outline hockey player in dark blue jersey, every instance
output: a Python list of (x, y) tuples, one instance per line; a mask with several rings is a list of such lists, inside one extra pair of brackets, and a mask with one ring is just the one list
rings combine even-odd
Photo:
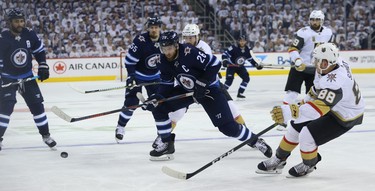
[[(9, 30), (3, 31), (0, 36), (0, 80), (1, 84), (7, 84), (15, 82), (21, 79), (33, 77), (32, 68), (32, 62), (33, 56), (39, 65), (38, 70), (39, 81), (43, 81), (49, 78), (49, 68), (47, 64), (43, 42), (39, 39), (34, 31), (25, 27), (25, 14), (20, 10), (16, 9), (12, 9), (7, 12), (7, 17), (9, 25)], [(9, 125), (10, 117), (13, 112), (14, 107), (16, 103), (16, 92), (18, 91), (24, 99), (33, 116), (36, 125), (43, 140), (49, 147), (53, 148), (57, 144), (50, 136), (48, 122), (43, 103), (43, 97), (36, 81), (32, 80), (15, 85), (0, 88), (0, 151), (4, 133)]]
[[(178, 35), (174, 32), (164, 32), (160, 38), (160, 48), (162, 54), (158, 63), (158, 67), (161, 73), (161, 81), (163, 82), (159, 87), (156, 93), (152, 95), (147, 99), (143, 108), (152, 111), (157, 126), (158, 132), (162, 139), (163, 144), (159, 144), (155, 149), (150, 152), (151, 157), (150, 160), (169, 160), (173, 159), (175, 134), (170, 133), (172, 132), (171, 122), (168, 113), (186, 107), (192, 103), (197, 102), (201, 104), (210, 118), (213, 124), (225, 135), (239, 139), (240, 141), (244, 141), (255, 135), (245, 126), (237, 123), (233, 118), (225, 96), (220, 89), (217, 74), (221, 66), (221, 62), (213, 55), (206, 54), (197, 48), (188, 44), (182, 44), (178, 43)], [(271, 157), (272, 153), (272, 149), (261, 139), (257, 139), (249, 145), (257, 147), (266, 157)], [(193, 96), (180, 99), (175, 101), (165, 102), (161, 104), (157, 104), (159, 100), (169, 97), (185, 93), (194, 92)], [(175, 79), (179, 85), (174, 85)]]
[[(159, 40), (160, 32), (162, 21), (157, 17), (152, 17), (147, 19), (146, 25), (148, 31), (137, 36), (133, 39), (133, 43), (129, 47), (128, 52), (125, 58), (125, 66), (127, 70), (128, 76), (126, 80), (126, 86), (133, 86), (137, 84), (149, 82), (156, 82), (160, 81), (160, 74), (159, 70), (156, 65), (156, 61), (160, 60), (160, 52), (158, 40)], [(115, 136), (117, 141), (122, 140), (125, 133), (125, 127), (128, 122), (133, 115), (134, 109), (125, 109), (126, 107), (139, 104), (139, 100), (136, 95), (138, 92), (142, 92), (142, 87), (136, 87), (132, 88), (125, 89), (125, 94), (124, 109), (120, 112), (117, 127), (115, 132)], [(145, 86), (148, 96), (152, 95), (156, 92), (157, 86)]]
[(224, 67), (227, 67), (226, 74), (226, 78), (225, 85), (227, 89), (232, 85), (234, 79), (234, 75), (237, 73), (240, 77), (242, 81), (238, 90), (237, 97), (240, 98), (246, 98), (243, 94), (250, 80), (249, 74), (247, 70), (244, 65), (247, 62), (249, 62), (260, 71), (264, 67), (251, 56), (250, 49), (246, 44), (247, 42), (245, 35), (241, 35), (237, 46), (233, 45), (228, 48), (222, 55), (222, 62)]

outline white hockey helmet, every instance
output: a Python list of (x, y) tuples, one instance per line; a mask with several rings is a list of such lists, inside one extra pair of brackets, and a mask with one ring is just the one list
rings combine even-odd
[(182, 36), (196, 36), (200, 34), (200, 30), (198, 25), (194, 24), (187, 24), (184, 28), (182, 32)]
[[(339, 57), (339, 50), (337, 46), (333, 43), (325, 43), (316, 47), (313, 52), (313, 63), (316, 65), (318, 73), (323, 74), (321, 73), (330, 67), (330, 66), (335, 65), (336, 65)], [(321, 68), (321, 64), (323, 60), (327, 60), (329, 62), (328, 63), (327, 67), (323, 68)]]

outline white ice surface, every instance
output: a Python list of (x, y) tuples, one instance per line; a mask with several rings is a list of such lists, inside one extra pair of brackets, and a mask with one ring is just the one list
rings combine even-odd
[[(224, 136), (211, 123), (202, 108), (196, 105), (190, 107), (188, 112), (175, 129), (176, 137), (176, 146), (175, 160), (164, 162), (149, 162), (149, 152), (156, 133), (151, 113), (138, 109), (127, 126), (124, 143), (116, 144), (114, 137), (114, 131), (117, 123), (118, 113), (72, 123), (65, 122), (49, 111), (52, 106), (58, 106), (71, 116), (78, 117), (121, 108), (124, 96), (123, 90), (89, 94), (81, 94), (73, 90), (70, 86), (86, 90), (101, 88), (115, 87), (122, 84), (115, 82), (40, 83), (44, 98), (52, 137), (58, 142), (58, 151), (52, 151), (43, 143), (30, 114), (21, 96), (17, 95), (18, 101), (3, 141), (3, 149), (0, 153), (0, 191), (116, 191), (120, 190), (133, 191), (159, 190), (168, 191), (196, 190), (231, 191), (259, 191), (263, 190), (280, 191), (307, 190), (332, 191), (375, 190), (375, 169), (374, 165), (375, 151), (375, 82), (375, 75), (357, 74), (356, 78), (367, 104), (364, 122), (343, 136), (320, 147), (319, 151), (323, 158), (313, 173), (306, 177), (297, 179), (285, 178), (289, 169), (301, 161), (298, 149), (294, 150), (282, 175), (259, 175), (255, 173), (258, 163), (266, 159), (259, 151), (246, 147), (242, 148), (188, 180), (177, 180), (166, 175), (160, 171), (164, 165), (183, 172), (192, 172), (239, 144), (239, 141)], [(245, 94), (247, 97), (246, 101), (235, 101), (249, 127), (256, 133), (272, 124), (269, 112), (274, 105), (280, 104), (284, 95), (283, 91), (287, 76), (252, 76)], [(274, 129), (264, 135), (265, 139), (275, 150), (284, 132)], [(240, 80), (237, 76), (230, 90), (231, 95), (235, 97)], [(62, 151), (69, 152), (69, 157), (64, 159), (59, 156)]]

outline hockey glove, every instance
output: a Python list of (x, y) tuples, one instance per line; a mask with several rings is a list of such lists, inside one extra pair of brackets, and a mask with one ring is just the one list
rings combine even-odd
[(196, 99), (200, 99), (205, 97), (207, 88), (208, 86), (208, 81), (203, 79), (199, 80), (197, 79), (195, 82), (195, 88), (193, 96)]
[(160, 100), (162, 100), (164, 97), (162, 95), (158, 94), (153, 94), (143, 103), (142, 108), (143, 110), (147, 110), (152, 112), (158, 105)]
[(40, 64), (39, 62), (38, 71), (39, 80), (43, 82), (43, 81), (48, 79), (50, 74), (49, 73), (49, 67), (45, 62), (41, 62)]
[(222, 63), (223, 68), (224, 67), (228, 67), (228, 65), (232, 64), (227, 60), (223, 60)]
[(299, 57), (297, 60), (296, 58), (295, 65), (295, 69), (300, 72), (304, 71), (306, 67), (306, 66)]
[(256, 64), (255, 66), (257, 70), (262, 70), (263, 69), (263, 65), (259, 64)]
[[(299, 106), (296, 104), (290, 104), (292, 105), (279, 106), (276, 106), (271, 110), (272, 120), (276, 122), (274, 123), (281, 124), (286, 124), (291, 118), (297, 119), (299, 116)], [(288, 106), (289, 106), (289, 110), (288, 107)]]
[(135, 84), (136, 86), (135, 76), (133, 75), (128, 75), (127, 79), (126, 80), (126, 84), (127, 88), (132, 88)]

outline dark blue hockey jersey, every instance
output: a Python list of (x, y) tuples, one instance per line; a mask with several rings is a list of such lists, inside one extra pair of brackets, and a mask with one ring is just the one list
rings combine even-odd
[(2, 32), (0, 36), (0, 72), (2, 77), (14, 79), (19, 79), (28, 77), (32, 75), (32, 56), (34, 55), (39, 64), (41, 62), (46, 62), (44, 46), (43, 42), (41, 41), (33, 30), (26, 28), (24, 28), (20, 34), (20, 36), (15, 36), (8, 30)]
[(160, 73), (155, 63), (160, 60), (160, 51), (158, 42), (153, 42), (149, 36), (148, 32), (136, 36), (133, 40), (133, 43), (129, 47), (128, 52), (125, 58), (125, 66), (129, 75), (134, 75), (138, 79), (146, 81), (152, 80), (160, 78)]
[(244, 47), (246, 48), (241, 48), (237, 46), (233, 46), (232, 44), (222, 55), (222, 60), (227, 60), (232, 64), (242, 66), (244, 66), (246, 60), (250, 62), (253, 66), (257, 66), (257, 62), (253, 59), (251, 54), (250, 53), (250, 48), (247, 46)]
[(162, 54), (158, 63), (158, 67), (161, 73), (161, 79), (163, 83), (159, 88), (158, 93), (163, 94), (170, 91), (173, 87), (175, 79), (184, 89), (190, 92), (195, 90), (194, 89), (196, 79), (202, 79), (207, 80), (210, 84), (210, 86), (214, 85), (218, 85), (218, 81), (217, 74), (221, 66), (221, 62), (214, 55), (206, 54), (202, 51), (195, 47), (188, 44), (179, 44), (178, 55), (175, 60), (171, 61), (167, 61), (166, 57)]

